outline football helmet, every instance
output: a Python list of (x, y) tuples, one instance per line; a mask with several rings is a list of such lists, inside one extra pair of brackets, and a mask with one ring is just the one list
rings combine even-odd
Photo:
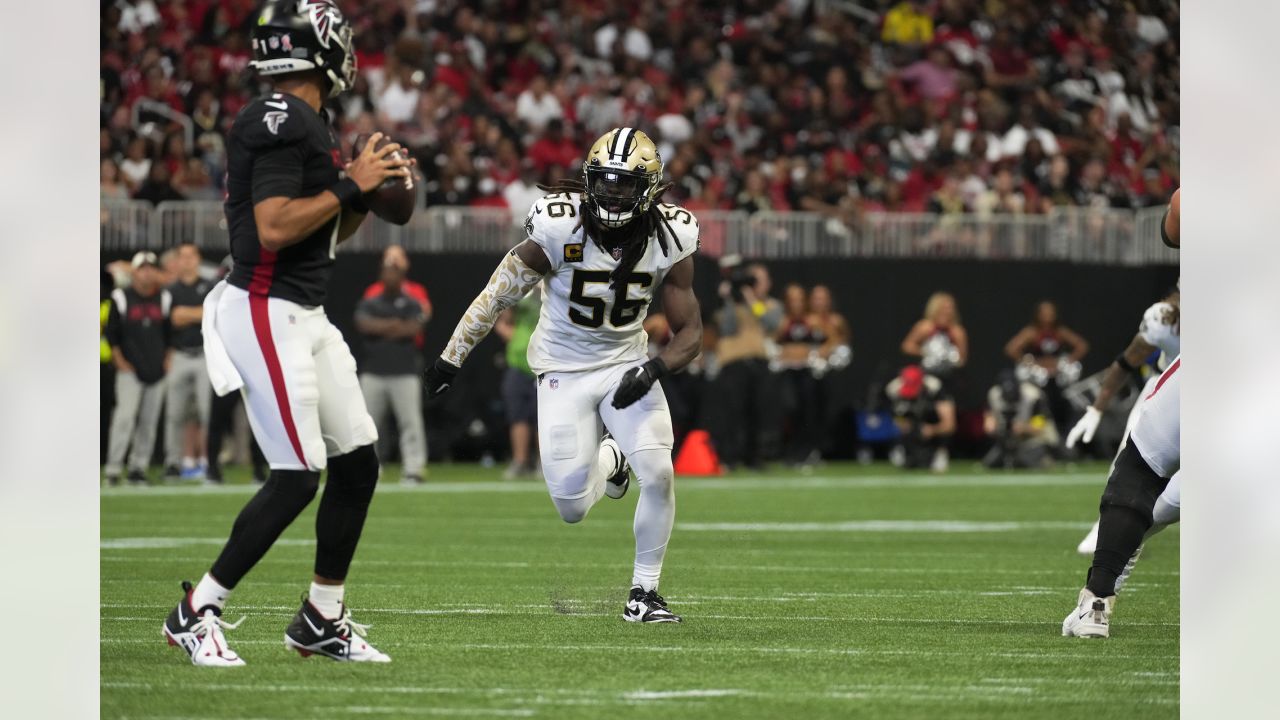
[(253, 61), (249, 64), (262, 75), (267, 76), (317, 69), (322, 71), (330, 82), (328, 97), (335, 97), (354, 86), (357, 64), (353, 42), (353, 30), (332, 0), (271, 0), (265, 6), (252, 31)]
[(620, 227), (639, 217), (650, 207), (658, 192), (662, 176), (663, 164), (655, 144), (643, 131), (627, 127), (611, 130), (599, 138), (592, 146), (583, 165), (586, 205), (603, 227), (614, 228)]

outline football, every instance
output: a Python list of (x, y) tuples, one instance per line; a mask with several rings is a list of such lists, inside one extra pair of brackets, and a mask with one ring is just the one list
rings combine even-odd
[[(365, 194), (365, 201), (370, 210), (381, 219), (399, 225), (406, 225), (413, 214), (420, 179), (414, 169), (409, 177), (388, 179), (375, 189)], [(366, 133), (358, 136), (352, 145), (352, 159), (361, 154), (371, 135)], [(384, 134), (375, 149), (380, 149), (391, 141)], [(403, 149), (391, 154), (397, 157), (408, 155)]]

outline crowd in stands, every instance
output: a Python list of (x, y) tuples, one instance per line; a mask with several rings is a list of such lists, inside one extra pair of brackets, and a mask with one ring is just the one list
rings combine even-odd
[[(539, 183), (575, 174), (591, 141), (614, 125), (643, 128), (657, 140), (672, 185), (666, 198), (695, 210), (807, 210), (852, 223), (868, 211), (928, 211), (940, 213), (1041, 213), (1063, 206), (1132, 208), (1163, 204), (1179, 181), (1179, 12), (1172, 0), (869, 0), (856, 4), (814, 0), (622, 3), (611, 0), (462, 2), (458, 0), (340, 0), (356, 31), (360, 75), (355, 89), (333, 107), (342, 142), (378, 128), (413, 148), (427, 179), (427, 203), (504, 207), (523, 214)], [(257, 0), (101, 0), (101, 169), (103, 198), (219, 199), (225, 161), (225, 136), (237, 111), (259, 92), (247, 39)]]

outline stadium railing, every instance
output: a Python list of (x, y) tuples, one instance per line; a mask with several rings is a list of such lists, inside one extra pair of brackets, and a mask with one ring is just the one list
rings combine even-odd
[[(820, 257), (845, 258), (911, 258), (1057, 261), (1114, 265), (1177, 265), (1178, 252), (1163, 246), (1158, 236), (1163, 207), (1137, 210), (1078, 208), (1060, 209), (1046, 215), (944, 215), (925, 213), (866, 213), (853, 224), (812, 212), (775, 212), (701, 211), (698, 215), (703, 254), (716, 258), (729, 254), (764, 259)], [(523, 216), (505, 209), (440, 206), (418, 212), (405, 227), (371, 221), (339, 249), (344, 252), (370, 252), (397, 243), (416, 253), (501, 253), (523, 239)], [(108, 252), (168, 248), (180, 242), (193, 242), (212, 253), (227, 251), (227, 230), (220, 201), (169, 201), (154, 207), (142, 201), (102, 201), (101, 249)]]

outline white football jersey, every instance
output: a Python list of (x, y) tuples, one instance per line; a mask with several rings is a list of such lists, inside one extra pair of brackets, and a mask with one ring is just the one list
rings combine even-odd
[(666, 236), (668, 249), (665, 255), (657, 238), (650, 238), (644, 255), (638, 260), (623, 294), (610, 287), (610, 275), (620, 261), (585, 237), (579, 218), (580, 195), (573, 193), (547, 195), (533, 204), (526, 221), (527, 237), (540, 246), (548, 258), (552, 270), (542, 280), (543, 303), (537, 327), (531, 337), (527, 358), (534, 373), (584, 371), (647, 358), (647, 336), (642, 327), (650, 304), (670, 268), (698, 250), (699, 232), (696, 218), (687, 210), (664, 202), (658, 206), (677, 237)]
[(1161, 350), (1162, 354), (1159, 365), (1162, 369), (1180, 354), (1180, 312), (1169, 302), (1158, 302), (1149, 307), (1145, 312), (1139, 328), (1139, 334), (1143, 340)]

